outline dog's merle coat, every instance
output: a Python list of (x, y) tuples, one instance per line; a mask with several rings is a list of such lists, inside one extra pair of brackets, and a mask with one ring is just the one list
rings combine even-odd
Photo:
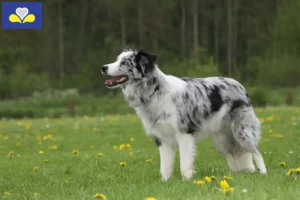
[(166, 180), (172, 175), (174, 157), (175, 155), (174, 150), (175, 146), (179, 146), (180, 156), (180, 166), (183, 177), (187, 178), (191, 178), (193, 173), (193, 165), (197, 139), (202, 138), (209, 137), (218, 151), (225, 155), (231, 170), (236, 171), (246, 170), (254, 172), (255, 168), (252, 159), (252, 155), (261, 173), (266, 173), (266, 170), (263, 159), (258, 149), (258, 144), (260, 133), (260, 123), (256, 117), (249, 97), (243, 86), (235, 80), (228, 78), (217, 77), (203, 78), (179, 78), (163, 74), (155, 63), (156, 59), (155, 55), (143, 51), (125, 50), (119, 56), (116, 62), (106, 65), (108, 69), (104, 73), (111, 76), (116, 76), (125, 75), (128, 80), (124, 83), (112, 87), (121, 87), (125, 97), (128, 102), (136, 111), (143, 123), (146, 132), (154, 138), (156, 143), (159, 147), (161, 159), (161, 174), (163, 179)]

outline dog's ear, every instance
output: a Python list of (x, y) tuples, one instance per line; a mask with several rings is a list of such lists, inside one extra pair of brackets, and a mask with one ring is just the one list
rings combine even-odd
[(143, 50), (139, 50), (138, 52), (138, 56), (145, 57), (149, 62), (153, 64), (155, 63), (157, 59), (157, 55), (153, 54), (154, 53), (147, 52)]

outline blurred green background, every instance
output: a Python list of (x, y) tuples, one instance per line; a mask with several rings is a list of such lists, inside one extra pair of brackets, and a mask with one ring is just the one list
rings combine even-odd
[(300, 105), (300, 12), (300, 0), (264, 0), (260, 1), (238, 0), (125, 0), (48, 0), (43, 2), (43, 13), (44, 17), (42, 30), (0, 30), (0, 117), (12, 118), (37, 117), (58, 117), (66, 115), (95, 115), (133, 112), (124, 101), (120, 91), (106, 89), (103, 84), (105, 78), (101, 73), (101, 65), (115, 61), (116, 57), (124, 47), (130, 47), (152, 51), (159, 55), (158, 64), (164, 73), (179, 76), (201, 77), (214, 76), (226, 76), (239, 80), (248, 90), (254, 106), (265, 106)]

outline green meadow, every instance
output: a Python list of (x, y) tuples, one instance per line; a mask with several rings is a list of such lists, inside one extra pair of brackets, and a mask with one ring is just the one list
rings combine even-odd
[[(173, 177), (167, 182), (161, 182), (159, 171), (159, 152), (154, 142), (146, 136), (139, 119), (134, 115), (106, 115), (94, 117), (66, 117), (54, 119), (43, 118), (33, 119), (4, 119), (0, 121), (0, 194), (3, 199), (14, 199), (18, 200), (31, 199), (52, 200), (69, 199), (75, 200), (103, 198), (105, 196), (107, 200), (143, 200), (149, 198), (161, 200), (236, 199), (280, 200), (284, 199), (295, 200), (300, 198), (300, 175), (296, 174), (300, 164), (300, 108), (290, 107), (256, 109), (256, 112), (262, 123), (262, 137), (259, 145), (268, 170), (268, 175), (262, 175), (258, 173), (230, 173), (226, 160), (214, 150), (209, 140), (198, 141), (197, 155), (195, 166), (196, 173), (192, 180), (183, 181), (180, 175), (178, 156), (177, 157)], [(234, 191), (227, 193), (223, 192), (219, 184), (225, 175), (233, 178), (227, 181)], [(215, 176), (216, 180), (199, 185), (194, 183), (200, 180), (204, 181), (205, 176)], [(294, 173), (287, 175), (290, 168), (295, 168)], [(287, 166), (279, 166), (282, 161)]]

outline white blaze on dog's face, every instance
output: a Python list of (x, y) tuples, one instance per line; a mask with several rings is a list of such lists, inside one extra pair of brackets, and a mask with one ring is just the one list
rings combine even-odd
[(131, 50), (129, 51), (125, 51), (120, 54), (115, 62), (107, 64), (102, 67), (102, 74), (112, 76), (113, 78), (105, 81), (105, 85), (109, 88), (116, 88), (130, 83), (133, 81), (137, 81), (147, 77), (148, 74), (154, 69), (155, 63), (157, 56), (143, 51), (135, 51)]

